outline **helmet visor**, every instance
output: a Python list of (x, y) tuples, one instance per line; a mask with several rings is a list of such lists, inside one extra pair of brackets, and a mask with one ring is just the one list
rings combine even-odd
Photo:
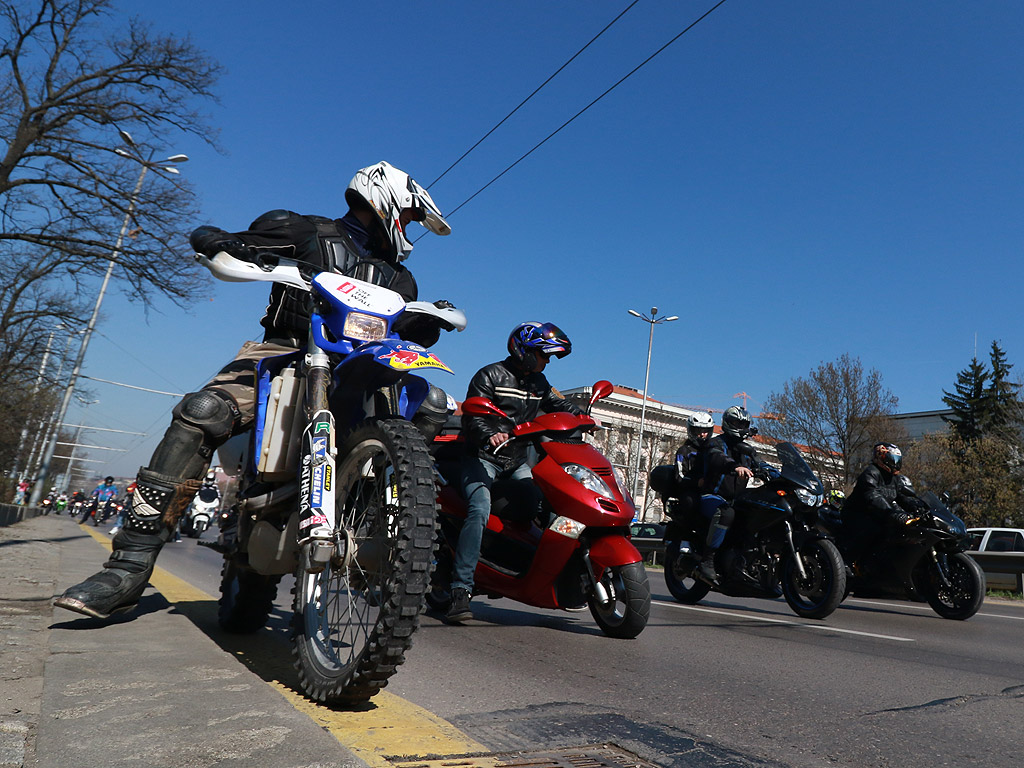
[(540, 351), (549, 356), (553, 355), (559, 358), (566, 357), (571, 351), (571, 343), (564, 331), (552, 323), (544, 323), (539, 326), (535, 332), (540, 341), (535, 345)]

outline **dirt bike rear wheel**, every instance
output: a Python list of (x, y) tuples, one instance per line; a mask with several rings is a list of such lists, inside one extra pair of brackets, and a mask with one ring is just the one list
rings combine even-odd
[(929, 604), (941, 618), (956, 620), (965, 620), (977, 613), (983, 602), (986, 590), (985, 574), (974, 559), (962, 552), (949, 555), (938, 555), (945, 558), (947, 574), (950, 586), (944, 585), (936, 570), (935, 564), (930, 562), (927, 572), (927, 583), (922, 586), (922, 591)]
[(391, 419), (365, 421), (340, 440), (335, 483), (338, 527), (349, 534), (355, 557), (332, 560), (321, 573), (307, 573), (300, 562), (296, 580), (294, 606), (297, 630), (293, 652), (303, 692), (316, 701), (349, 704), (365, 702), (378, 692), (401, 665), (423, 610), (433, 564), (436, 507), (433, 462), (421, 433), (408, 421)]
[(706, 582), (694, 577), (693, 567), (688, 567), (682, 562), (683, 555), (678, 542), (670, 542), (666, 549), (666, 557), (664, 565), (664, 576), (667, 588), (674, 598), (679, 602), (690, 605), (698, 604), (711, 590), (711, 586)]
[(593, 593), (589, 598), (588, 603), (592, 616), (605, 634), (611, 637), (629, 639), (636, 638), (645, 627), (649, 617), (651, 600), (649, 582), (642, 562), (607, 568), (602, 576), (601, 581), (610, 600), (602, 603)]

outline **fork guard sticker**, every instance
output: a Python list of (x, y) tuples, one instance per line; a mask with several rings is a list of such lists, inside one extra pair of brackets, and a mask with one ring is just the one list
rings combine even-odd
[(300, 478), (300, 505), (298, 527), (301, 532), (300, 543), (311, 538), (333, 538), (335, 525), (335, 497), (333, 481), (335, 472), (335, 459), (330, 450), (333, 443), (334, 425), (333, 414), (321, 412), (307, 427), (303, 436), (303, 454)]
[(395, 369), (404, 371), (425, 368), (437, 368), (453, 374), (451, 369), (446, 365), (434, 354), (430, 352), (422, 346), (406, 342), (398, 342), (388, 352), (376, 354), (375, 359), (379, 362), (386, 364)]

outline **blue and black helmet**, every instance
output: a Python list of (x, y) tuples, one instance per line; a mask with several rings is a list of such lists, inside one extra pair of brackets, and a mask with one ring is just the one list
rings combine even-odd
[(572, 344), (565, 332), (552, 323), (526, 322), (515, 327), (510, 334), (508, 341), (508, 352), (518, 364), (528, 371), (536, 369), (538, 360), (537, 355), (542, 354), (548, 357), (554, 356), (561, 358), (571, 353)]

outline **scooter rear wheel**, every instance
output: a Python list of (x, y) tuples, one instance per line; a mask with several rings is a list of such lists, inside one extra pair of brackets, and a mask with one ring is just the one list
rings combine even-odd
[(436, 520), (436, 495), (432, 460), (421, 433), (409, 422), (395, 419), (363, 422), (340, 441), (336, 476), (337, 523), (355, 554), (333, 559), (321, 573), (308, 573), (300, 561), (296, 582), (294, 606), (297, 631), (293, 651), (301, 685), (306, 694), (315, 701), (350, 704), (364, 702), (376, 694), (404, 661), (404, 654), (419, 623), (430, 581)]
[(602, 576), (601, 580), (609, 599), (603, 602), (594, 594), (590, 596), (588, 603), (592, 616), (605, 634), (611, 637), (626, 639), (636, 638), (644, 628), (649, 618), (651, 599), (649, 582), (642, 562), (608, 568)]

